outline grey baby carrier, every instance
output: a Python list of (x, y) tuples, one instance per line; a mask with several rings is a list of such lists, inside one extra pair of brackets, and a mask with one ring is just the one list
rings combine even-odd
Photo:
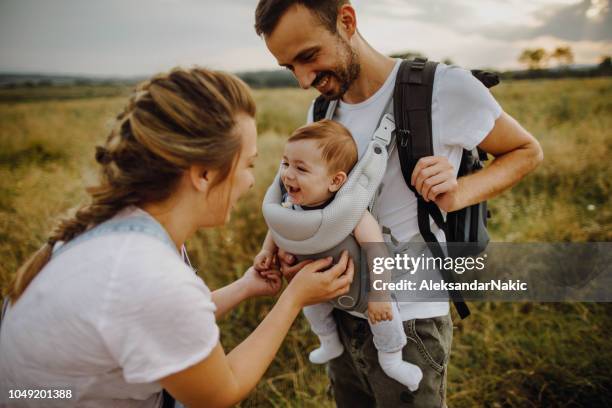
[[(365, 170), (371, 166), (370, 161), (376, 161), (376, 169), (385, 169), (389, 155), (386, 149), (397, 147), (403, 176), (408, 186), (417, 197), (419, 230), (433, 255), (440, 258), (477, 255), (485, 249), (489, 241), (486, 225), (489, 214), (485, 201), (446, 215), (446, 221), (434, 202), (425, 202), (410, 183), (411, 175), (419, 158), (433, 155), (431, 108), (433, 84), (437, 63), (418, 58), (412, 61), (403, 61), (397, 75), (392, 104), (387, 107), (382, 120), (366, 152), (330, 205), (319, 212), (308, 211), (295, 216), (294, 210), (279, 211), (281, 196), (278, 175), (265, 196), (263, 207), (264, 216), (277, 246), (297, 255), (310, 255), (303, 258), (315, 258), (337, 254), (344, 248), (349, 249), (361, 273), (356, 274), (349, 293), (333, 301), (338, 308), (363, 312), (367, 307), (368, 274), (365, 259), (361, 259), (358, 245), (350, 233), (355, 227), (367, 207), (365, 199), (372, 200), (384, 173), (374, 178)], [(458, 173), (459, 177), (481, 169), (487, 154), (477, 148), (472, 151), (464, 150)], [(313, 111), (314, 121), (333, 117), (337, 101), (329, 101), (321, 96), (315, 100)], [(461, 319), (467, 317), (470, 312), (459, 291), (448, 291)], [(437, 240), (430, 227), (430, 217), (445, 234), (448, 243), (461, 243), (457, 246), (449, 246), (447, 252)], [(489, 88), (499, 83), (498, 76), (482, 71), (472, 71), (473, 75)], [(454, 282), (453, 274), (443, 268), (441, 272), (445, 281)], [(351, 191), (357, 185), (362, 186), (359, 199), (353, 198)]]
[[(294, 209), (282, 207), (281, 202), (283, 193), (279, 173), (265, 195), (262, 208), (263, 214), (275, 243), (281, 248), (297, 256), (298, 260), (323, 258), (332, 255), (336, 261), (343, 249), (347, 249), (355, 263), (355, 277), (348, 293), (334, 300), (334, 305), (340, 309), (364, 312), (367, 307), (367, 295), (368, 277), (366, 260), (360, 256), (361, 250), (352, 233), (375, 196), (386, 169), (388, 158), (387, 148), (391, 143), (395, 127), (391, 115), (383, 116), (364, 154), (348, 175), (348, 179), (336, 194), (332, 202), (323, 208), (296, 213)], [(331, 116), (336, 105), (336, 101), (328, 107)]]

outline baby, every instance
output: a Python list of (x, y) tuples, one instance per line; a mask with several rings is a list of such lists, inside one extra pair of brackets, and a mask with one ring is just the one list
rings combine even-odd
[[(335, 194), (347, 180), (348, 175), (358, 159), (357, 147), (349, 131), (339, 123), (328, 119), (298, 128), (288, 140), (285, 147), (280, 172), (280, 179), (286, 191), (283, 201), (284, 206), (300, 211), (304, 211), (323, 208), (333, 200)], [(406, 338), (396, 304), (391, 302), (373, 301), (369, 293), (367, 314), (377, 350), (380, 366), (387, 375), (406, 386), (413, 391), (417, 389), (423, 373), (418, 366), (402, 360), (402, 349), (406, 343)], [(333, 308), (330, 302), (304, 307), (304, 313), (313, 331), (320, 339), (320, 347), (309, 353), (309, 360), (316, 364), (323, 364), (341, 355), (344, 349), (339, 337), (335, 321), (331, 313)], [(367, 210), (352, 233), (359, 244), (383, 241), (381, 230), (374, 217)], [(261, 250), (255, 258), (254, 263), (255, 269), (261, 272), (269, 269), (278, 248), (268, 230)]]

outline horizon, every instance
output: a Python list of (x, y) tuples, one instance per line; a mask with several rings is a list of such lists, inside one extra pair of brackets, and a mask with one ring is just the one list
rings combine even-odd
[[(102, 75), (66, 72), (53, 73), (41, 72), (25, 72), (4, 71), (0, 70), (0, 76), (6, 75), (25, 76), (33, 76), (50, 77), (75, 79), (98, 80), (96, 81), (112, 80), (125, 81), (146, 79), (148, 75), (126, 75), (116, 74)], [(569, 67), (570, 69), (594, 67), (595, 68), (599, 65), (598, 61), (591, 64), (577, 63), (570, 64), (563, 67), (557, 66), (546, 67), (541, 70), (550, 70), (552, 71)], [(261, 72), (281, 72), (285, 71), (282, 67), (277, 68), (253, 70), (227, 71), (236, 75), (251, 74)], [(517, 72), (530, 71), (525, 67), (519, 67), (514, 69), (504, 70), (500, 70), (489, 67), (470, 67), (470, 69), (482, 69), (501, 73), (508, 72)]]

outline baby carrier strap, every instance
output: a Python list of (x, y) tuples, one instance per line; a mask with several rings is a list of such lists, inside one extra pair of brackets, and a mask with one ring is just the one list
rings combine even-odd
[[(376, 195), (385, 173), (388, 159), (388, 152), (394, 138), (395, 125), (391, 114), (383, 114), (379, 124), (359, 160), (348, 175), (347, 181), (337, 192), (333, 201), (324, 208), (305, 212), (297, 219), (293, 210), (281, 207), (281, 202), (283, 193), (280, 178), (280, 168), (274, 181), (267, 191), (262, 204), (262, 211), (275, 242), (282, 248), (296, 255), (314, 254), (329, 250), (343, 241), (354, 229)], [(326, 115), (331, 116), (338, 101), (332, 101), (327, 104)]]

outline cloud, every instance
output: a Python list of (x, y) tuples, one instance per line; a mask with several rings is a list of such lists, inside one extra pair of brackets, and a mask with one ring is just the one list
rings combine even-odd
[[(203, 65), (226, 70), (243, 70), (277, 68), (276, 62), (253, 29), (256, 0), (104, 0), (94, 1), (72, 0), (0, 0), (0, 71), (63, 73), (95, 75), (147, 75), (179, 65)], [(514, 66), (520, 49), (531, 40), (556, 38), (567, 42), (574, 50), (577, 62), (593, 62), (591, 57), (597, 52), (611, 54), (610, 37), (610, 0), (478, 0), (353, 0), (358, 16), (359, 29), (374, 47), (386, 53), (408, 50), (418, 50), (431, 58), (440, 59), (449, 57), (459, 64), (471, 67), (487, 66), (502, 68)]]
[(478, 33), (482, 27), (502, 24), (509, 25), (522, 25), (537, 26), (540, 22), (539, 14), (544, 10), (575, 4), (578, 0), (508, 0), (504, 1), (494, 0), (480, 0), (476, 2), (471, 0), (382, 0), (372, 1), (358, 0), (353, 2), (358, 10), (390, 19), (400, 19), (407, 23), (416, 22), (424, 22), (436, 24), (464, 33)]
[[(80, 73), (98, 75), (147, 75), (179, 65), (201, 64), (223, 69), (247, 68), (253, 60), (256, 66), (266, 65), (266, 48), (253, 29), (254, 2), (240, 1), (225, 2), (190, 0), (109, 0), (92, 2), (79, 0), (57, 0), (53, 1), (19, 0), (0, 3), (0, 69), (4, 71), (33, 71), (55, 73)], [(237, 52), (230, 53), (230, 59), (226, 61), (221, 57), (232, 50), (248, 50), (241, 61)], [(270, 58), (268, 66), (274, 66), (274, 60)]]
[(610, 10), (610, 0), (584, 0), (576, 4), (540, 10), (534, 14), (542, 21), (537, 26), (513, 25), (498, 26), (486, 29), (485, 33), (494, 37), (510, 40), (516, 40), (536, 38), (544, 36), (552, 36), (563, 40), (574, 41), (612, 41), (612, 14)]
[(438, 24), (427, 21), (408, 20), (404, 18), (390, 18), (383, 13), (365, 13), (363, 9), (358, 16), (360, 31), (373, 47), (386, 54), (408, 50), (421, 52), (432, 60), (441, 60), (449, 57), (456, 64), (470, 68), (521, 69), (518, 58), (523, 48), (542, 47), (550, 51), (558, 46), (569, 45), (573, 50), (577, 63), (598, 63), (602, 55), (612, 54), (612, 41), (566, 41), (553, 36), (544, 35), (529, 39), (509, 40), (500, 36), (483, 35), (482, 30), (474, 29), (470, 32), (462, 32), (455, 26)]
[(611, 0), (535, 0), (531, 1), (511, 0), (502, 2), (497, 0), (483, 0), (476, 2), (465, 0), (381, 0), (374, 2), (357, 1), (356, 6), (368, 14), (379, 16), (390, 20), (394, 19), (403, 20), (407, 25), (416, 22), (424, 22), (438, 25), (460, 33), (477, 34), (509, 41), (547, 36), (554, 36), (564, 40), (577, 41), (599, 41), (612, 40), (612, 16), (610, 4)]

